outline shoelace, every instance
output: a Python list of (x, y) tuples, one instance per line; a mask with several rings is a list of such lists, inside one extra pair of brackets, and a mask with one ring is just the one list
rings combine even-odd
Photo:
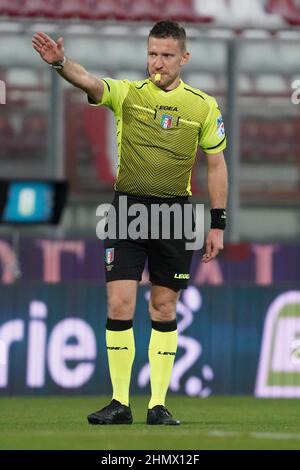
[(162, 405), (160, 405), (161, 412), (162, 411), (163, 411), (170, 417), (172, 417), (171, 413), (170, 413), (166, 407)]

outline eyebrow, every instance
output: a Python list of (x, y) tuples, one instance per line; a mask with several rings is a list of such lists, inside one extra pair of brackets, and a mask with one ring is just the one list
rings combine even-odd
[[(175, 56), (175, 54), (171, 52), (164, 52), (159, 55), (170, 55)], [(154, 51), (150, 50), (149, 49), (148, 54), (160, 54), (156, 51)]]

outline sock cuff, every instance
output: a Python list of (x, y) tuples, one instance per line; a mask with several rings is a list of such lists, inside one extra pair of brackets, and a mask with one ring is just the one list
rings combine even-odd
[(177, 330), (177, 321), (175, 318), (174, 320), (166, 322), (164, 322), (152, 321), (152, 328), (155, 330), (162, 332), (169, 332)]
[(133, 321), (131, 320), (116, 320), (108, 318), (107, 317), (106, 328), (107, 330), (116, 331), (124, 331), (132, 328), (133, 324)]

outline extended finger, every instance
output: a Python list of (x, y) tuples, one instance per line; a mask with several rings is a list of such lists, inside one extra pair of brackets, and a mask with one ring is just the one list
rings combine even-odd
[(36, 51), (40, 53), (43, 48), (43, 46), (41, 44), (34, 41), (32, 41), (32, 46)]
[(39, 53), (41, 52), (42, 48), (42, 47), (33, 43), (32, 44), (33, 48)]
[(36, 32), (38, 33), (34, 33), (44, 42), (48, 42), (53, 41), (48, 35), (42, 32)]
[(209, 242), (206, 242), (206, 249), (205, 251), (207, 255), (210, 255), (212, 250), (212, 247), (211, 242), (207, 241)]
[(41, 35), (41, 34), (37, 32), (37, 33), (34, 34), (33, 37), (37, 42), (38, 40), (41, 44), (45, 44), (46, 43), (46, 39), (42, 36)]
[(38, 40), (34, 38), (32, 38), (32, 44), (36, 45), (38, 47), (42, 47), (42, 43)]
[(45, 42), (45, 41), (35, 34), (34, 36), (33, 34), (32, 41), (33, 42), (41, 46), (46, 43)]

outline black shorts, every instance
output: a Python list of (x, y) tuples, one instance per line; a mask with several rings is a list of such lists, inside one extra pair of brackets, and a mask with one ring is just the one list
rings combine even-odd
[[(141, 280), (145, 264), (148, 258), (148, 267), (151, 283), (162, 286), (168, 287), (176, 291), (187, 288), (189, 277), (189, 271), (194, 250), (186, 250), (186, 242), (191, 240), (186, 238), (183, 228), (182, 237), (178, 239), (175, 230), (176, 226), (174, 217), (171, 211), (170, 237), (163, 239), (162, 232), (162, 217), (156, 224), (151, 216), (151, 206), (163, 203), (169, 205), (178, 204), (184, 213), (183, 205), (188, 205), (190, 210), (192, 206), (188, 198), (174, 198), (168, 199), (134, 196), (122, 193), (116, 193), (111, 205), (115, 208), (117, 230), (115, 236), (104, 239), (106, 281), (121, 280)], [(137, 216), (128, 216), (124, 223), (124, 213), (121, 209), (120, 196), (126, 197), (126, 205), (128, 209), (134, 204), (143, 204), (147, 211), (147, 222), (144, 226), (138, 225), (139, 232), (144, 232), (140, 238), (134, 239), (123, 232), (125, 227), (129, 228), (130, 224)], [(151, 228), (156, 227), (156, 240), (151, 235)], [(123, 217), (123, 225), (121, 230), (119, 225), (120, 217)], [(192, 223), (194, 228), (194, 216), (192, 215)]]

